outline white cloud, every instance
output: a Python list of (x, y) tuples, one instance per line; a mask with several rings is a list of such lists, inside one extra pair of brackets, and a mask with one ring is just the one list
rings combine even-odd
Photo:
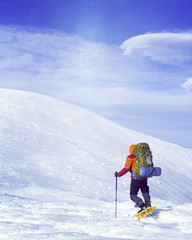
[(149, 57), (151, 59), (165, 64), (174, 65), (179, 65), (185, 62), (191, 61), (192, 57), (192, 33), (156, 33), (154, 34), (147, 34), (134, 37), (127, 40), (121, 45), (121, 49), (123, 50), (125, 55), (137, 55), (145, 57)]
[[(63, 33), (53, 32), (44, 33), (30, 32), (18, 29), (14, 30), (15, 29), (0, 28), (0, 55), (1, 59), (0, 64), (1, 72), (12, 73), (10, 72), (29, 73), (29, 79), (34, 74), (34, 81), (45, 81), (52, 82), (57, 81), (55, 82), (71, 81), (91, 83), (96, 81), (101, 83), (109, 80), (109, 82), (122, 78), (122, 74), (119, 70), (122, 60), (121, 51), (116, 47), (112, 47), (102, 44), (92, 43), (87, 41), (80, 37), (76, 36), (67, 35)], [(115, 69), (114, 67), (118, 60), (120, 65)]]
[(186, 79), (188, 80), (183, 84), (180, 86), (187, 90), (192, 90), (192, 78), (188, 78), (190, 79)]
[[(183, 82), (187, 77), (185, 72), (192, 73), (191, 67), (186, 66), (184, 62), (190, 59), (191, 50), (188, 55), (180, 54), (185, 50), (189, 50), (192, 40), (192, 34), (148, 34), (129, 39), (121, 45), (127, 55), (123, 55), (118, 46), (110, 46), (103, 44), (89, 42), (78, 36), (69, 35), (59, 32), (39, 31), (42, 29), (28, 30), (17, 28), (9, 28), (0, 26), (0, 87), (25, 88), (22, 90), (30, 90), (48, 94), (57, 97), (76, 103), (80, 103), (84, 106), (92, 104), (100, 106), (103, 105), (108, 106), (129, 104), (134, 105), (145, 103), (149, 106), (154, 106), (154, 103), (162, 105), (160, 102), (164, 102), (166, 91), (166, 96), (172, 96), (172, 89), (179, 88)], [(180, 61), (180, 66), (173, 69), (168, 67), (163, 67), (152, 63), (142, 56), (147, 56), (154, 60), (164, 62), (175, 63)], [(180, 60), (174, 61), (174, 57), (178, 55)], [(180, 99), (182, 94), (178, 94), (176, 98)], [(136, 59), (133, 55), (137, 54)], [(187, 68), (187, 71), (182, 71)]]

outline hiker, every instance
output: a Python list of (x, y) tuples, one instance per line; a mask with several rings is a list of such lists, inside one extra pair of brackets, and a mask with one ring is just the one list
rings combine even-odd
[[(149, 192), (149, 188), (147, 182), (147, 178), (139, 176), (136, 175), (133, 171), (135, 168), (136, 161), (136, 157), (133, 153), (134, 149), (135, 149), (136, 145), (131, 145), (129, 149), (130, 155), (126, 158), (126, 162), (124, 168), (119, 172), (115, 172), (115, 177), (120, 177), (127, 173), (128, 171), (131, 172), (131, 177), (130, 192), (130, 196), (131, 200), (135, 202), (135, 207), (139, 207), (140, 208), (139, 212), (149, 207), (151, 207), (151, 204)], [(140, 189), (142, 194), (144, 201), (139, 197), (137, 195), (139, 191)]]

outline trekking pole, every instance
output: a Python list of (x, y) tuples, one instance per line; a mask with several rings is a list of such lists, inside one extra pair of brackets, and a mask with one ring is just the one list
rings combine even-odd
[(115, 201), (115, 218), (117, 218), (117, 174), (115, 175), (116, 179), (116, 188)]

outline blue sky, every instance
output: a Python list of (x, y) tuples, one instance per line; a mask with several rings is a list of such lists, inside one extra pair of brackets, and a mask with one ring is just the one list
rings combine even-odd
[(181, 31), (190, 29), (192, 24), (191, 9), (192, 4), (190, 0), (157, 0), (159, 1), (151, 0), (68, 0), (0, 0), (0, 20), (1, 24), (9, 24), (28, 25), (62, 30), (70, 34), (76, 34), (82, 36), (88, 40), (93, 41), (105, 42), (112, 44), (120, 44), (126, 39), (138, 35), (144, 34), (148, 32), (177, 31)]
[(191, 66), (192, 60), (192, 28), (191, 1), (169, 0), (131, 0), (30, 0), (0, 0), (0, 87), (32, 91), (49, 95), (81, 106), (104, 116), (129, 128), (187, 147), (192, 148), (192, 70)]

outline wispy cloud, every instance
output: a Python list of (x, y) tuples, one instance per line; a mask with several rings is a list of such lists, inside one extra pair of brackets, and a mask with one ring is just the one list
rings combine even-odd
[[(143, 131), (139, 128), (141, 125), (141, 111), (143, 120), (150, 112), (155, 110), (156, 114), (151, 121), (158, 121), (161, 116), (166, 117), (165, 113), (176, 111), (183, 114), (192, 107), (192, 94), (184, 89), (190, 88), (191, 84), (192, 71), (191, 67), (192, 55), (192, 34), (188, 33), (167, 33), (147, 34), (126, 40), (121, 46), (112, 46), (101, 43), (96, 43), (87, 41), (79, 36), (68, 35), (62, 32), (39, 29), (0, 26), (0, 87), (12, 88), (42, 93), (68, 101), (85, 107), (116, 120), (128, 126)], [(130, 114), (134, 115), (133, 121), (127, 121), (127, 115), (130, 109), (135, 109)], [(167, 126), (173, 122), (170, 116), (167, 122)], [(161, 115), (157, 114), (156, 109), (158, 109)], [(145, 107), (145, 111), (140, 110)], [(192, 125), (190, 130), (192, 133)]]

